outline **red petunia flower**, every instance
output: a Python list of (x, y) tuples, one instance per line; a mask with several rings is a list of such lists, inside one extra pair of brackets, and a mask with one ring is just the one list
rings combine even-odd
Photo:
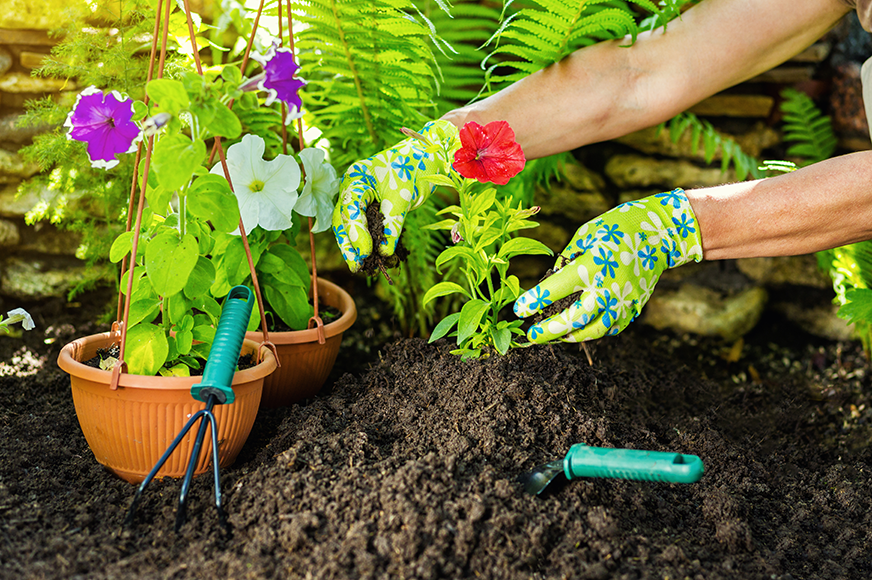
[(506, 121), (495, 121), (482, 126), (474, 122), (468, 122), (460, 129), (459, 134), (462, 146), (455, 154), (454, 167), (463, 177), (476, 179), (483, 183), (488, 182), (503, 185), (522, 170), (525, 164), (525, 157), (519, 144), (515, 142), (514, 132)]

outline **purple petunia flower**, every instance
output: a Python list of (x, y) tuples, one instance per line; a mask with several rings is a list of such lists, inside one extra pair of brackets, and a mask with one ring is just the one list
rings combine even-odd
[(92, 167), (108, 169), (118, 164), (117, 155), (136, 151), (135, 143), (140, 138), (140, 129), (131, 119), (133, 115), (133, 99), (124, 97), (116, 91), (105, 94), (96, 87), (91, 86), (82, 91), (77, 97), (77, 101), (63, 125), (69, 128), (66, 138), (87, 143), (87, 150)]
[(302, 116), (302, 101), (299, 95), (299, 90), (306, 85), (306, 81), (293, 77), (299, 68), (295, 61), (293, 52), (287, 48), (279, 48), (274, 43), (265, 55), (253, 55), (254, 59), (258, 61), (264, 68), (264, 74), (259, 79), (257, 87), (269, 93), (264, 105), (270, 106), (275, 100), (281, 100), (287, 104), (289, 111), (285, 119), (286, 124)]

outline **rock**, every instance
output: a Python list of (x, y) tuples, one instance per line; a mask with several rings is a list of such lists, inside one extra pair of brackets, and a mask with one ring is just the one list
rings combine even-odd
[(59, 269), (55, 269), (45, 261), (39, 260), (27, 260), (19, 258), (12, 258), (5, 262), (0, 280), (0, 294), (19, 300), (38, 300), (63, 295), (79, 280), (84, 276), (86, 270), (84, 266), (76, 266)]
[[(612, 208), (612, 203), (601, 192), (581, 191), (559, 184), (554, 184), (548, 192), (537, 192), (537, 201), (541, 207), (539, 216), (563, 216), (580, 225)], [(534, 218), (535, 222), (543, 220)]]
[(667, 190), (677, 187), (707, 187), (735, 181), (735, 171), (721, 172), (720, 168), (703, 168), (684, 160), (658, 160), (638, 155), (624, 155), (611, 156), (605, 167), (605, 174), (620, 188), (643, 188), (658, 185)]
[(0, 183), (17, 183), (24, 179), (32, 176), (39, 171), (39, 165), (25, 162), (17, 153), (10, 152), (0, 148)]
[(0, 47), (0, 75), (5, 74), (12, 66), (13, 58), (10, 52), (4, 48)]
[(18, 251), (67, 256), (75, 256), (80, 245), (81, 235), (74, 232), (60, 230), (50, 224), (38, 223), (35, 227), (25, 229), (21, 234), (21, 239)]
[(830, 93), (830, 105), (831, 117), (834, 131), (838, 134), (853, 137), (868, 137), (869, 131), (862, 95), (862, 87), (860, 75), (861, 65), (850, 61), (837, 66), (832, 77), (832, 89)]
[(745, 258), (736, 260), (736, 265), (740, 271), (754, 281), (767, 286), (789, 284), (801, 286), (812, 286), (818, 288), (829, 288), (832, 284), (830, 278), (818, 268), (816, 257), (812, 254), (807, 255), (782, 257)]
[[(629, 146), (644, 153), (689, 159), (701, 162), (705, 162), (705, 153), (701, 138), (695, 145), (692, 141), (692, 130), (686, 130), (677, 142), (673, 142), (668, 130), (651, 127), (620, 138), (615, 141)], [(780, 137), (777, 131), (762, 122), (758, 122), (748, 132), (738, 135), (734, 135), (716, 131), (721, 137), (732, 139), (738, 144), (745, 153), (754, 157), (759, 157), (762, 151), (779, 143)], [(722, 151), (719, 146), (714, 152), (712, 161), (722, 159)]]
[(28, 93), (32, 94), (45, 93), (55, 93), (64, 90), (74, 90), (75, 86), (71, 81), (60, 79), (33, 77), (28, 74), (19, 72), (8, 72), (0, 77), (0, 91), (11, 93)]
[(586, 167), (580, 163), (567, 163), (563, 169), (563, 179), (567, 185), (576, 190), (597, 192), (602, 191), (605, 187), (605, 181), (602, 176)]
[(822, 304), (809, 307), (795, 302), (787, 298), (770, 304), (770, 308), (810, 333), (827, 339), (844, 341), (856, 338), (852, 325), (837, 316), (839, 306), (834, 304)]
[(0, 247), (13, 247), (18, 245), (20, 241), (20, 234), (16, 224), (8, 220), (0, 219)]
[(18, 191), (18, 185), (11, 184), (0, 190), (0, 216), (5, 217), (21, 218), (39, 202), (40, 198), (38, 194), (34, 192), (26, 193), (20, 196), (17, 195)]
[(87, 6), (85, 0), (41, 0), (37, 2), (30, 0), (0, 0), (0, 28), (10, 29), (50, 30), (57, 27), (70, 9), (84, 10)]
[(688, 332), (708, 336), (719, 336), (728, 341), (736, 340), (751, 330), (759, 320), (767, 300), (767, 293), (762, 287), (753, 287), (735, 294), (725, 295), (707, 288), (691, 284), (685, 284), (675, 291), (657, 289), (643, 310), (641, 321), (662, 330), (668, 328), (680, 332)]
[(693, 113), (702, 116), (717, 116), (763, 118), (769, 117), (775, 102), (772, 97), (758, 94), (739, 95), (729, 94), (719, 94), (708, 98), (689, 109)]
[(41, 67), (44, 60), (50, 56), (48, 53), (27, 51), (22, 51), (19, 56), (20, 65), (25, 68), (34, 69)]
[(20, 116), (16, 114), (0, 116), (0, 142), (20, 144), (27, 143), (33, 140), (35, 135), (51, 130), (54, 126), (43, 124), (37, 126), (19, 127), (18, 123)]

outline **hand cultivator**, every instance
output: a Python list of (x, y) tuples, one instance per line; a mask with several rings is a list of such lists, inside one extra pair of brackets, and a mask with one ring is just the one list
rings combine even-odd
[(694, 455), (685, 455), (676, 453), (626, 449), (602, 448), (592, 447), (582, 444), (574, 444), (564, 458), (550, 462), (518, 477), (518, 481), (522, 484), (525, 492), (534, 495), (541, 494), (548, 485), (562, 473), (567, 480), (580, 477), (598, 477), (656, 481), (675, 483), (693, 483), (700, 479), (705, 469), (700, 458)]
[(174, 529), (177, 533), (186, 520), (186, 501), (197, 462), (205, 437), (207, 425), (211, 427), (212, 460), (215, 492), (215, 504), (220, 524), (226, 528), (226, 517), (221, 505), (220, 473), (218, 447), (217, 421), (213, 412), (215, 405), (232, 404), (235, 399), (232, 383), (247, 326), (252, 312), (254, 301), (253, 293), (247, 286), (235, 286), (229, 293), (225, 301), (213, 343), (204, 369), (202, 382), (191, 386), (191, 396), (195, 399), (206, 403), (206, 407), (193, 415), (173, 441), (137, 489), (124, 522), (125, 527), (132, 524), (138, 503), (146, 488), (196, 422), (200, 423), (185, 475), (182, 481)]

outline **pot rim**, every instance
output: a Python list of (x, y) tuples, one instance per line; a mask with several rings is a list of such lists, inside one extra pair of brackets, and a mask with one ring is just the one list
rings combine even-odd
[[(356, 305), (350, 293), (332, 282), (318, 277), (319, 298), (325, 302), (324, 295), (337, 298), (327, 303), (342, 311), (342, 315), (337, 319), (323, 326), (326, 339), (343, 334), (355, 321), (357, 317)], [(294, 344), (318, 342), (318, 332), (317, 328), (294, 331), (269, 332), (270, 341), (277, 345), (284, 344)], [(246, 332), (246, 337), (257, 342), (263, 342), (263, 333), (259, 330)]]
[[(82, 363), (77, 357), (83, 356), (85, 346), (95, 342), (109, 344), (110, 333), (106, 332), (79, 338), (67, 344), (62, 348), (57, 360), (58, 366), (70, 375), (109, 387), (112, 372), (91, 367)], [(148, 389), (188, 389), (202, 380), (202, 376), (182, 377), (174, 377), (135, 375), (120, 373), (118, 387)], [(232, 385), (238, 385), (258, 380), (272, 373), (277, 367), (277, 362), (272, 352), (268, 349), (262, 348), (258, 342), (246, 338), (243, 342), (243, 352), (262, 352), (263, 360), (253, 367), (234, 373)]]

